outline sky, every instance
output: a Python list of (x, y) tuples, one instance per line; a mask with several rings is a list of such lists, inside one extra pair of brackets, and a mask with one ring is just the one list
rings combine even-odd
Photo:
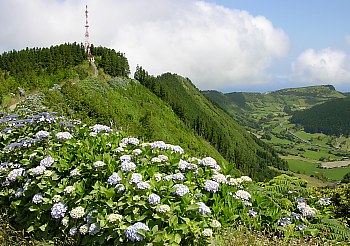
[(85, 5), (88, 5), (90, 44), (112, 48), (125, 54), (129, 62), (132, 78), (137, 63), (154, 76), (167, 72), (175, 73), (188, 78), (201, 90), (216, 90), (224, 92), (241, 91), (265, 92), (285, 88), (327, 84), (332, 84), (340, 91), (350, 91), (350, 0), (202, 0), (73, 0), (0, 0), (0, 53), (14, 49), (19, 50), (29, 47), (47, 47), (67, 42), (84, 43), (85, 26)]

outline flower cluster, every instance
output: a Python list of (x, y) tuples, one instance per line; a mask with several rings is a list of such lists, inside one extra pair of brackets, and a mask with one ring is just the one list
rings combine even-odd
[(133, 173), (130, 180), (129, 181), (130, 184), (134, 183), (138, 184), (136, 183), (142, 182), (142, 175), (138, 173)]
[(56, 133), (55, 137), (58, 139), (65, 139), (69, 140), (67, 139), (72, 139), (73, 137), (71, 133), (67, 132), (59, 132), (57, 133)]
[(186, 194), (190, 192), (188, 187), (186, 185), (180, 184), (176, 184), (173, 186), (174, 192), (175, 194), (180, 196), (184, 196)]
[(40, 166), (42, 166), (46, 168), (52, 167), (51, 166), (54, 162), (54, 158), (50, 156), (48, 156), (46, 157), (40, 161)]
[(35, 134), (36, 138), (41, 139), (45, 138), (50, 136), (50, 133), (46, 131), (39, 131)]
[(160, 196), (159, 196), (156, 194), (150, 194), (148, 198), (148, 202), (152, 205), (157, 205), (160, 201)]
[(103, 161), (97, 161), (93, 163), (93, 167), (98, 168), (106, 165), (105, 164)]
[(70, 211), (70, 216), (74, 219), (78, 219), (83, 217), (85, 213), (85, 209), (83, 207), (79, 206), (75, 208)]
[(92, 132), (98, 133), (102, 131), (110, 132), (111, 130), (111, 128), (107, 126), (99, 124), (96, 124), (90, 128), (94, 131)]
[(111, 223), (114, 223), (118, 221), (120, 222), (122, 220), (123, 216), (119, 214), (110, 214), (107, 216), (107, 220)]
[(170, 211), (171, 209), (169, 205), (160, 205), (157, 209), (158, 212), (161, 213), (166, 213)]
[(199, 202), (197, 203), (199, 206), (198, 211), (202, 214), (204, 215), (212, 213), (211, 212), (211, 211), (209, 207), (204, 204), (203, 202)]
[(235, 192), (234, 196), (236, 199), (240, 199), (244, 201), (249, 201), (251, 198), (250, 192), (249, 194), (247, 191), (241, 190), (239, 190)]
[(108, 178), (107, 183), (110, 185), (115, 185), (119, 183), (120, 180), (121, 182), (122, 178), (116, 173), (114, 173)]
[(136, 168), (136, 167), (135, 163), (126, 161), (122, 163), (121, 166), (121, 171), (124, 172), (131, 172), (135, 170)]
[(332, 204), (331, 198), (320, 198), (318, 201), (318, 203), (322, 206), (328, 206)]
[(207, 166), (217, 171), (220, 171), (221, 169), (221, 168), (217, 163), (215, 159), (211, 157), (204, 157), (206, 158), (202, 159), (201, 163), (202, 165)]
[(124, 232), (126, 237), (131, 241), (134, 242), (138, 241), (142, 241), (144, 238), (144, 237), (136, 231), (141, 230), (149, 231), (150, 230), (147, 225), (141, 222), (138, 222), (126, 228), (125, 232)]
[(308, 205), (307, 205), (306, 201), (302, 202), (298, 202), (297, 209), (302, 213), (303, 217), (308, 218), (308, 219), (312, 217), (312, 216), (317, 214), (317, 210), (314, 208), (312, 208)]
[(132, 137), (128, 138), (123, 138), (121, 141), (122, 143), (127, 144), (131, 144), (137, 146), (139, 145), (139, 139)]
[(219, 183), (215, 181), (209, 180), (207, 180), (204, 185), (204, 189), (209, 192), (216, 193), (219, 189)]
[(57, 219), (62, 218), (64, 217), (66, 212), (68, 208), (63, 202), (59, 202), (59, 203), (54, 204), (51, 209), (51, 214), (52, 218)]

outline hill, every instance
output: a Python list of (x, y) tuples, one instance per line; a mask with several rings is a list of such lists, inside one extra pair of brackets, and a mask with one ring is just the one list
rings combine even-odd
[[(19, 87), (29, 91), (42, 92), (47, 106), (60, 113), (89, 122), (106, 124), (125, 130), (136, 136), (149, 141), (154, 141), (160, 138), (182, 146), (192, 153), (213, 156), (230, 170), (236, 165), (239, 170), (257, 180), (269, 179), (277, 175), (276, 171), (268, 167), (272, 166), (281, 169), (286, 169), (286, 162), (279, 158), (274, 150), (247, 132), (235, 122), (227, 114), (207, 100), (189, 80), (176, 75), (168, 74), (161, 75), (152, 79), (152, 85), (148, 86), (140, 77), (141, 84), (134, 80), (128, 79), (129, 67), (127, 60), (122, 53), (102, 47), (91, 47), (100, 75), (97, 79), (91, 78), (92, 68), (86, 61), (81, 61), (83, 47), (76, 44), (66, 44), (45, 49), (29, 49), (17, 52), (15, 51), (3, 54), (0, 58), (0, 62), (5, 86), (0, 88), (6, 100), (11, 92), (17, 92)], [(12, 66), (26, 68), (7, 71), (10, 67), (5, 66), (10, 61), (15, 61)], [(64, 60), (75, 61), (64, 66), (59, 62)], [(29, 58), (32, 53), (38, 59), (33, 61)], [(54, 58), (46, 62), (44, 61), (46, 56)], [(61, 77), (57, 78), (55, 73), (62, 73)], [(40, 67), (35, 66), (35, 62), (40, 62)], [(7, 81), (14, 81), (10, 85)], [(26, 84), (22, 83), (24, 77)]]
[[(273, 166), (283, 170), (287, 168), (286, 162), (280, 160), (274, 150), (251, 134), (247, 132), (232, 119), (227, 113), (204, 97), (188, 78), (184, 78), (175, 74), (168, 73), (155, 77), (151, 76), (141, 68), (139, 68), (135, 77), (142, 83), (171, 106), (173, 110), (184, 123), (195, 132), (211, 143), (227, 160), (236, 163), (237, 168), (243, 172), (259, 180), (274, 176), (274, 172), (268, 166)], [(143, 73), (146, 76), (138, 76)]]
[[(346, 95), (335, 90), (334, 86), (328, 85), (323, 86), (313, 86), (297, 88), (290, 88), (266, 93), (234, 92), (225, 94), (217, 91), (203, 91), (202, 93), (215, 103), (221, 107), (233, 118), (249, 131), (265, 142), (273, 146), (275, 150), (287, 160), (290, 168), (292, 171), (317, 177), (322, 180), (341, 180), (345, 173), (349, 172), (350, 168), (326, 170), (321, 168), (323, 161), (341, 161), (349, 155), (350, 148), (349, 139), (342, 137), (335, 137), (325, 134), (331, 131), (316, 134), (305, 131), (302, 125), (291, 122), (292, 115), (303, 115), (303, 110), (306, 112), (313, 112), (313, 108), (321, 108), (325, 105), (341, 102), (343, 102), (346, 109)], [(311, 125), (317, 122), (316, 118), (322, 118), (319, 123), (325, 125), (331, 128), (340, 124), (329, 120), (327, 125), (324, 121), (330, 117), (314, 112), (313, 116), (308, 117)], [(339, 119), (340, 113), (332, 118), (334, 120)], [(339, 104), (339, 109), (343, 108)], [(334, 109), (334, 113), (339, 111)]]
[(302, 125), (305, 131), (311, 133), (323, 133), (329, 135), (341, 136), (342, 135), (348, 136), (350, 133), (350, 97), (333, 100), (322, 104), (321, 104), (305, 110), (293, 112), (292, 117), (290, 120), (293, 123)]

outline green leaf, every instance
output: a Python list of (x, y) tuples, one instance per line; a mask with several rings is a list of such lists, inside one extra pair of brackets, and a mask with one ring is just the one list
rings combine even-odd
[(48, 224), (47, 223), (45, 224), (40, 226), (39, 228), (41, 231), (45, 231)]
[(108, 200), (106, 203), (108, 206), (112, 208), (114, 204), (115, 203), (111, 200)]
[(28, 233), (32, 232), (33, 230), (34, 232), (34, 226), (30, 226), (27, 230)]
[(175, 236), (175, 242), (178, 244), (180, 244), (182, 237), (180, 234), (176, 233)]

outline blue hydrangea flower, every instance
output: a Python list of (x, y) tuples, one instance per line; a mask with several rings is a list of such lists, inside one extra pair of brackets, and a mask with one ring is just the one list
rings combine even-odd
[(150, 194), (148, 198), (148, 202), (153, 205), (157, 205), (160, 201), (160, 196), (156, 194)]
[(209, 180), (207, 180), (204, 185), (204, 189), (207, 191), (214, 193), (216, 193), (219, 189), (219, 183), (215, 181)]
[(110, 185), (115, 185), (119, 183), (120, 180), (121, 182), (122, 178), (116, 173), (114, 173), (108, 178), (107, 183)]
[(92, 223), (89, 227), (89, 235), (94, 235), (98, 233), (99, 231), (99, 227), (98, 223)]
[(128, 227), (127, 227), (125, 231), (124, 232), (126, 236), (129, 240), (133, 242), (137, 241), (141, 241), (145, 238), (142, 235), (137, 232), (137, 230), (143, 230), (148, 231), (150, 230), (148, 226), (141, 222), (138, 222), (133, 225)]
[(204, 215), (207, 214), (211, 213), (211, 211), (209, 207), (204, 204), (203, 202), (199, 202), (197, 203), (199, 206), (198, 211), (202, 214)]
[(183, 196), (188, 193), (189, 193), (189, 189), (186, 185), (180, 184), (176, 184), (172, 187), (176, 190), (174, 191), (176, 195)]
[(68, 208), (63, 202), (59, 202), (59, 203), (54, 204), (51, 209), (51, 214), (52, 218), (53, 218), (57, 219), (62, 218), (64, 217), (66, 212)]
[(43, 201), (43, 197), (42, 194), (38, 193), (39, 194), (36, 194), (33, 196), (32, 201), (33, 203), (38, 204), (42, 202)]
[(49, 155), (50, 156), (45, 157), (44, 159), (40, 161), (40, 166), (43, 166), (47, 168), (51, 166), (54, 162), (54, 158)]

